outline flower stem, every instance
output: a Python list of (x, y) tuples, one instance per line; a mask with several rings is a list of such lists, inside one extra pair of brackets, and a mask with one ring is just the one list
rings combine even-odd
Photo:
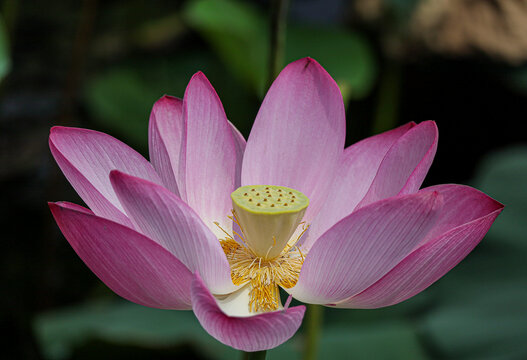
[(317, 356), (319, 342), (320, 332), (323, 316), (323, 307), (319, 305), (309, 304), (307, 311), (306, 321), (307, 329), (306, 339), (304, 347), (304, 360), (315, 360)]
[(393, 128), (398, 124), (398, 115), (400, 102), (402, 77), (402, 72), (401, 65), (396, 62), (392, 62), (388, 60), (387, 64), (385, 65), (381, 76), (375, 116), (373, 125), (372, 134), (377, 134)]
[(269, 61), (268, 82), (268, 86), (269, 88), (281, 69), (284, 55), (287, 12), (289, 0), (271, 0), (271, 24), (270, 28), (271, 32), (270, 37), (271, 42), (270, 45)]
[(265, 350), (261, 351), (253, 352), (243, 352), (243, 355), (242, 360), (265, 360), (267, 351)]

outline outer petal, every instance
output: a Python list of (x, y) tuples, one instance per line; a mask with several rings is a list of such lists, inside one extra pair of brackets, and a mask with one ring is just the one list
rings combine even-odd
[(231, 128), (224, 112), (220, 99), (203, 73), (199, 72), (191, 78), (186, 90), (183, 105), (187, 128), (186, 161), (186, 196), (187, 202), (200, 216), (207, 226), (219, 235), (221, 234), (213, 223), (215, 221), (225, 224), (230, 223), (227, 218), (232, 207), (230, 193), (235, 190), (236, 164), (236, 147)]
[(223, 251), (217, 238), (205, 225), (194, 211), (177, 196), (163, 187), (147, 181), (116, 171), (112, 171), (110, 177), (115, 190), (120, 200), (135, 226), (145, 234), (166, 248), (193, 272), (197, 271), (203, 276), (208, 287), (216, 294), (223, 294), (231, 292), (236, 289), (231, 280), (230, 267)]
[(383, 159), (390, 148), (398, 139), (415, 126), (415, 123), (409, 123), (397, 128), (363, 140), (349, 147), (345, 150), (334, 181), (331, 187), (330, 194), (324, 203), (322, 209), (312, 223), (305, 237), (304, 245), (308, 250), (312, 245), (324, 232), (341, 219), (352, 213), (355, 208), (366, 194), (374, 178)]
[(49, 143), (52, 154), (66, 177), (81, 197), (95, 214), (118, 222), (130, 226), (131, 222), (127, 218), (110, 184), (109, 175), (111, 170), (115, 169), (158, 183), (162, 182), (150, 163), (139, 154), (125, 144), (107, 134), (85, 129), (61, 127), (53, 127), (50, 134)]
[(351, 214), (329, 229), (313, 246), (307, 255), (301, 271), (297, 285), (289, 291), (296, 298), (305, 302), (326, 304), (341, 301), (360, 292), (382, 277), (398, 263), (419, 243), (434, 224), (442, 204), (441, 196), (436, 192), (428, 192), (392, 198), (380, 201)]
[(215, 299), (197, 274), (192, 283), (192, 302), (193, 310), (200, 323), (206, 331), (219, 341), (234, 348), (245, 351), (259, 351), (273, 348), (283, 343), (293, 336), (300, 326), (305, 310), (305, 306), (299, 306), (280, 311), (265, 313), (249, 317), (239, 317), (229, 316), (222, 312)]
[(61, 201), (54, 203), (62, 208), (70, 209), (71, 210), (80, 212), (93, 215), (95, 214), (90, 210), (80, 205), (69, 202), (64, 201)]
[(436, 124), (432, 121), (426, 121), (419, 124), (410, 130), (399, 139), (390, 149), (383, 160), (375, 177), (367, 193), (357, 208), (362, 207), (373, 202), (399, 194), (408, 194), (416, 192), (421, 185), (431, 165), (437, 149), (438, 133)]
[(166, 188), (180, 196), (179, 188), (184, 189), (184, 176), (182, 176), (182, 146), (184, 145), (185, 125), (183, 119), (183, 100), (174, 97), (165, 95), (154, 104), (150, 117), (149, 126), (149, 153), (152, 164), (161, 177)]
[[(450, 221), (441, 221), (449, 218), (455, 220), (454, 215), (467, 219), (466, 211), (476, 218), (451, 229), (428, 241), (409, 255), (381, 279), (359, 294), (337, 305), (338, 307), (353, 308), (377, 308), (396, 304), (417, 294), (425, 289), (440, 278), (467, 256), (481, 240), (503, 208), (503, 205), (487, 197), (484, 201), (479, 201), (484, 206), (475, 204), (479, 209), (478, 215), (470, 207), (470, 201), (459, 199), (466, 204), (465, 211), (461, 208), (446, 210), (447, 214), (442, 215), (437, 228), (444, 228)], [(472, 201), (479, 197), (476, 190), (472, 189)], [(470, 192), (465, 188), (466, 193)]]
[(427, 187), (419, 191), (421, 192), (438, 191), (443, 197), (444, 205), (442, 210), (435, 225), (419, 245), (419, 246), (451, 230), (456, 227), (488, 215), (498, 209), (502, 209), (503, 205), (499, 203), (482, 192), (469, 186), (453, 184), (444, 184)]
[(190, 309), (190, 287), (192, 276), (188, 269), (169, 252), (150, 239), (125, 226), (91, 214), (86, 210), (77, 210), (71, 206), (58, 203), (50, 203), (49, 205), (55, 219), (65, 237), (78, 255), (93, 272), (110, 288), (119, 295), (129, 300), (145, 306), (170, 309)]
[(305, 58), (289, 64), (279, 75), (269, 90), (260, 108), (247, 143), (242, 169), (242, 185), (259, 184), (267, 184), (287, 186), (301, 191), (309, 197), (311, 203), (304, 218), (309, 222), (320, 209), (327, 195), (337, 167), (343, 152), (345, 136), (345, 118), (343, 100), (338, 86), (326, 71), (313, 59)]

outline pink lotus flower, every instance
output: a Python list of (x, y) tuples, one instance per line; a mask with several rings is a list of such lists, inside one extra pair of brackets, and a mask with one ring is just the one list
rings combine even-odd
[(183, 100), (166, 96), (155, 103), (150, 119), (149, 146), (151, 163), (125, 144), (105, 134), (85, 129), (53, 127), (50, 137), (50, 149), (62, 171), (91, 210), (67, 202), (49, 203), (60, 229), (78, 255), (105, 284), (122, 297), (142, 305), (166, 309), (192, 309), (205, 330), (226, 345), (246, 351), (268, 350), (286, 341), (299, 329), (306, 307), (282, 307), (278, 286), (300, 301), (343, 308), (378, 308), (398, 303), (424, 290), (462, 260), (480, 241), (504, 206), (477, 190), (463, 185), (440, 185), (419, 189), (435, 155), (438, 136), (435, 122), (411, 123), (366, 139), (345, 149), (345, 118), (343, 101), (338, 86), (324, 69), (309, 57), (288, 65), (274, 82), (263, 102), (247, 142), (227, 119), (219, 98), (203, 73), (196, 73), (189, 82)]

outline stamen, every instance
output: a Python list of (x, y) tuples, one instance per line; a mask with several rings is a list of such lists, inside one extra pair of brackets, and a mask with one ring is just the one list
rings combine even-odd
[[(232, 236), (215, 222), (228, 237), (219, 240), (231, 269), (231, 278), (235, 285), (246, 285), (250, 286), (248, 307), (250, 312), (264, 312), (278, 310), (281, 305), (279, 287), (290, 288), (296, 285), (305, 256), (296, 244), (303, 235), (309, 226), (301, 221), (310, 200), (299, 191), (287, 187), (266, 185), (251, 185), (241, 187), (232, 193), (233, 208), (229, 217), (240, 229), (241, 235), (233, 229)], [(241, 241), (237, 242), (235, 236), (239, 237)], [(295, 232), (300, 234), (294, 237)]]
[(232, 239), (234, 240), (230, 234), (220, 226), (219, 222), (215, 221), (214, 224), (222, 231), (226, 234), (228, 239)]
[(279, 294), (278, 286), (285, 288), (290, 288), (296, 285), (301, 268), (304, 261), (304, 255), (296, 248), (294, 252), (290, 251), (284, 251), (280, 256), (270, 260), (266, 260), (262, 257), (255, 256), (250, 250), (231, 239), (219, 240), (230, 264), (232, 281), (236, 285), (241, 285), (249, 283), (251, 287), (249, 305), (249, 311), (254, 312), (264, 312), (277, 310), (281, 305)]

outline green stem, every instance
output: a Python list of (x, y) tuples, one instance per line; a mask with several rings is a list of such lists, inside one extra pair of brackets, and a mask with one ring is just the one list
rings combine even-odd
[(253, 352), (243, 352), (243, 355), (242, 360), (265, 360), (267, 351), (265, 350), (261, 351)]
[(309, 304), (307, 309), (306, 320), (307, 331), (305, 344), (304, 349), (304, 360), (315, 360), (317, 357), (318, 348), (319, 344), (320, 330), (322, 324), (323, 314), (323, 307), (319, 305)]
[(272, 0), (271, 5), (271, 38), (269, 58), (268, 86), (269, 88), (281, 69), (284, 55), (286, 32), (287, 9), (288, 9), (289, 0)]
[(402, 74), (401, 65), (395, 62), (388, 61), (383, 70), (381, 77), (376, 108), (377, 108), (372, 129), (373, 134), (377, 134), (394, 128), (398, 122), (400, 99), (400, 92), (402, 80)]

